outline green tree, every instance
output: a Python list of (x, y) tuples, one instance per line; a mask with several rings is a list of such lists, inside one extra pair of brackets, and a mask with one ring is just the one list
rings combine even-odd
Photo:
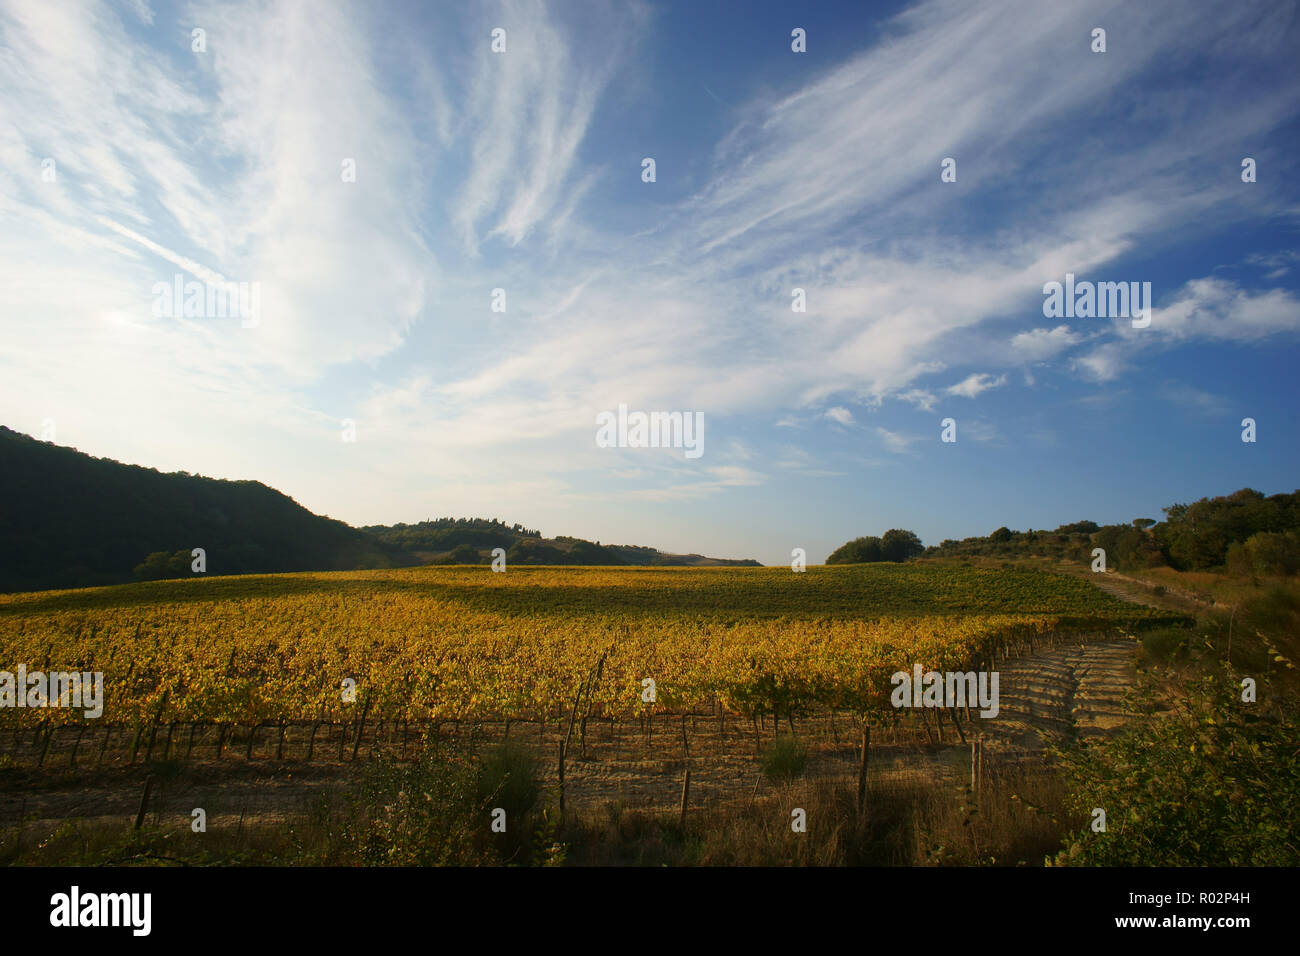
[(1108, 563), (1121, 570), (1151, 566), (1163, 563), (1163, 557), (1157, 544), (1150, 536), (1132, 525), (1106, 525), (1092, 535), (1092, 544), (1106, 550)]
[(835, 550), (826, 560), (826, 564), (842, 564), (879, 562), (885, 560), (883, 553), (881, 538), (873, 536), (866, 536), (849, 541)]
[(455, 563), (462, 564), (474, 564), (479, 563), (479, 551), (471, 545), (467, 544), (460, 544), (450, 552), (449, 559)]
[(189, 551), (181, 550), (173, 553), (162, 551), (150, 553), (145, 560), (136, 566), (133, 573), (137, 579), (143, 581), (158, 580), (188, 576), (191, 572), (191, 557)]
[(1186, 570), (1197, 570), (1218, 567), (1225, 563), (1229, 547), (1235, 542), (1241, 542), (1259, 532), (1278, 532), (1289, 530), (1295, 514), (1295, 495), (1276, 495), (1270, 498), (1255, 490), (1247, 488), (1223, 497), (1201, 499), (1189, 505), (1173, 505), (1166, 509), (1167, 520), (1156, 529), (1157, 538), (1175, 567)]
[(925, 550), (918, 536), (911, 531), (900, 529), (891, 529), (886, 532), (881, 540), (881, 547), (883, 558), (888, 561), (901, 562), (920, 555)]
[(1300, 569), (1300, 535), (1295, 532), (1276, 533), (1262, 532), (1253, 535), (1244, 542), (1234, 542), (1228, 549), (1226, 563), (1229, 571), (1234, 574), (1245, 576), (1295, 575)]
[(1065, 524), (1060, 526), (1056, 529), (1056, 533), (1065, 535), (1074, 534), (1090, 534), (1099, 530), (1099, 525), (1095, 522), (1087, 520), (1083, 520), (1069, 524)]

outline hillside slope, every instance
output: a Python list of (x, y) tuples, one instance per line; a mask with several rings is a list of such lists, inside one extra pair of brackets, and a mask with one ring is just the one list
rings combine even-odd
[(313, 514), (287, 496), (257, 481), (227, 481), (124, 464), (37, 440), (0, 425), (0, 591), (100, 585), (133, 580), (133, 569), (153, 553), (205, 549), (208, 575), (386, 567), (414, 562), (400, 551), (340, 522)]
[(188, 576), (191, 549), (204, 548), (208, 575), (366, 569), (430, 563), (487, 563), (494, 547), (505, 547), (510, 565), (759, 565), (756, 561), (667, 554), (652, 548), (602, 545), (572, 537), (543, 538), (538, 531), (493, 520), (447, 518), (415, 524), (357, 528), (311, 512), (286, 495), (255, 480), (230, 481), (127, 464), (44, 442), (0, 425), (0, 592), (84, 587), (128, 582), (147, 558), (150, 569), (141, 576)]

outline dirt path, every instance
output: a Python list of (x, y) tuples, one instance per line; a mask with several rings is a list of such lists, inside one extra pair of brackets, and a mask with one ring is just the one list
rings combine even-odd
[(1001, 747), (1034, 755), (1055, 744), (1113, 734), (1125, 721), (1125, 699), (1135, 674), (1136, 642), (1124, 638), (1077, 645), (1061, 645), (1000, 665), (1001, 710), (997, 718), (986, 721), (986, 731), (996, 737)]
[(1072, 572), (1073, 576), (1080, 577), (1101, 590), (1125, 602), (1140, 604), (1164, 610), (1169, 610), (1190, 614), (1197, 614), (1209, 608), (1212, 603), (1184, 589), (1165, 585), (1157, 585), (1113, 571), (1102, 574), (1076, 570)]

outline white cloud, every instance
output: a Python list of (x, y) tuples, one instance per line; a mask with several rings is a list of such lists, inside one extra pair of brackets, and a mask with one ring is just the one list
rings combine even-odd
[(960, 428), (960, 438), (979, 442), (995, 442), (1001, 438), (1001, 433), (995, 424), (985, 420), (976, 420), (972, 421), (962, 421)]
[[(114, 15), (60, 4), (12, 4), (0, 17), (0, 216), (0, 315), (7, 349), (0, 359), (0, 404), (8, 417), (39, 421), (46, 407), (97, 442), (96, 452), (275, 481), (335, 513), (440, 500), (531, 509), (592, 494), (590, 475), (611, 466), (591, 445), (593, 412), (618, 405), (705, 411), (708, 453), (725, 448), (730, 418), (749, 414), (784, 427), (856, 423), (850, 409), (897, 399), (930, 413), (942, 394), (975, 396), (1007, 379), (983, 369), (1045, 361), (1087, 341), (1095, 347), (1073, 365), (1085, 377), (1111, 381), (1151, 346), (1200, 339), (1258, 342), (1295, 329), (1295, 294), (1250, 292), (1208, 279), (1154, 315), (1151, 330), (1112, 328), (1093, 340), (1060, 325), (1006, 336), (1006, 320), (1040, 308), (1043, 281), (1119, 262), (1147, 240), (1267, 212), (1267, 196), (1175, 175), (1295, 116), (1297, 88), (1174, 88), (1168, 96), (1202, 95), (1202, 110), (1171, 110), (1145, 71), (1171, 77), (1209, 51), (1250, 59), (1276, 42), (1279, 11), (1247, 3), (1209, 12), (1161, 2), (1108, 8), (1113, 33), (1145, 38), (1122, 55), (1061, 61), (1092, 18), (1086, 5), (1013, 1), (989, 7), (928, 0), (885, 25), (882, 40), (776, 92), (766, 86), (725, 116), (735, 123), (712, 158), (657, 184), (655, 216), (629, 230), (589, 204), (609, 175), (637, 176), (606, 165), (630, 148), (618, 137), (593, 143), (604, 108), (647, 73), (627, 53), (649, 15), (583, 8), (607, 43), (581, 43), (566, 10), (512, 2), (439, 25), (472, 45), (446, 60), (355, 6), (199, 4), (193, 14), (209, 28), (209, 55), (146, 45)], [(149, 317), (150, 286), (176, 268), (265, 283), (262, 326), (251, 335), (210, 323), (158, 323)], [(684, 497), (719, 494), (757, 475), (662, 468), (636, 462), (645, 482)], [(1116, 137), (1078, 139), (1078, 108), (1112, 108)], [(964, 218), (952, 197), (1012, 188), (1016, 200)], [(1131, 148), (1124, 123), (1144, 111), (1170, 116)], [(789, 287), (807, 287), (817, 321), (791, 320)], [(1052, 184), (1039, 177), (1042, 152), (1025, 144), (1061, 146)], [(509, 53), (489, 53), (487, 21), (509, 25)], [(358, 417), (362, 440), (339, 448), (337, 418)], [(959, 157), (959, 183), (938, 183), (938, 158)], [(487, 290), (508, 287), (510, 312), (488, 313)], [(880, 428), (883, 446), (898, 453), (919, 439)], [(39, 182), (42, 156), (59, 157), (60, 183)], [(341, 158), (357, 158), (357, 183), (340, 183)], [(946, 389), (917, 383), (942, 372), (963, 380)], [(1165, 184), (1116, 192), (1117, 181)]]
[(220, 273), (160, 245), (132, 230), (103, 216), (98, 216), (96, 222), (139, 244), (159, 257), (185, 270), (203, 282), (211, 284), (224, 284), (228, 279)]
[(789, 446), (781, 449), (780, 456), (774, 462), (775, 466), (802, 476), (819, 478), (834, 477), (842, 477), (846, 472), (821, 467), (809, 452), (803, 449)]
[(1225, 413), (1230, 403), (1223, 397), (1184, 383), (1168, 382), (1160, 390), (1161, 397), (1180, 408), (1194, 410), (1203, 414), (1213, 416)]
[(745, 442), (736, 438), (732, 438), (727, 440), (725, 448), (725, 452), (729, 457), (739, 461), (748, 461), (754, 459), (755, 453), (751, 447)]
[(974, 398), (984, 391), (1004, 385), (1006, 381), (1005, 375), (995, 377), (989, 374), (975, 373), (958, 383), (947, 388), (946, 393), (951, 395)]
[(1290, 249), (1264, 254), (1256, 253), (1247, 257), (1245, 261), (1269, 270), (1264, 277), (1270, 280), (1275, 280), (1288, 274), (1295, 265), (1300, 262), (1300, 250)]
[(896, 397), (900, 400), (910, 403), (924, 411), (933, 411), (938, 399), (936, 395), (925, 389), (914, 388), (899, 392)]
[(1010, 344), (1012, 350), (1018, 358), (1026, 362), (1038, 362), (1050, 359), (1083, 341), (1084, 337), (1065, 325), (1061, 325), (1051, 329), (1041, 328), (1019, 333), (1012, 338)]
[(1071, 364), (1083, 377), (1100, 382), (1112, 381), (1134, 366), (1143, 353), (1193, 341), (1259, 343), (1276, 336), (1300, 333), (1300, 299), (1289, 290), (1277, 289), (1250, 292), (1230, 281), (1216, 278), (1202, 278), (1189, 281), (1177, 292), (1169, 305), (1153, 310), (1149, 328), (1133, 329), (1129, 319), (1117, 320), (1111, 329), (1119, 337), (1100, 344), (1090, 352), (1074, 359)]
[(154, 14), (147, 1), (148, 0), (126, 0), (126, 5), (130, 7), (133, 14), (145, 24), (150, 25), (154, 23)]
[[(492, 25), (509, 22), (506, 53), (490, 52), (488, 27), (480, 31), (480, 45), (473, 50), (475, 70), (469, 91), (468, 113), (487, 118), (474, 137), (470, 172), (453, 214), (471, 251), (487, 238), (500, 237), (512, 246), (520, 244), (539, 225), (555, 217), (572, 194), (578, 153), (604, 89), (624, 51), (623, 32), (610, 31), (601, 49), (577, 48), (540, 5), (508, 1), (491, 14)], [(479, 223), (488, 220), (486, 235), (480, 234)]]
[(906, 452), (911, 445), (924, 439), (919, 436), (911, 436), (888, 430), (882, 427), (877, 427), (876, 431), (881, 440), (889, 450), (897, 453)]
[(663, 483), (653, 487), (619, 491), (618, 499), (664, 502), (691, 500), (710, 496), (732, 488), (757, 486), (764, 482), (766, 476), (754, 470), (738, 466), (716, 466), (705, 469), (710, 478)]
[(1220, 340), (1256, 342), (1277, 334), (1300, 332), (1300, 299), (1290, 290), (1276, 289), (1250, 293), (1230, 281), (1214, 278), (1203, 278), (1188, 282), (1170, 304), (1153, 312), (1150, 329), (1132, 331), (1130, 335), (1149, 331), (1162, 338)]
[(1108, 382), (1118, 378), (1121, 373), (1129, 367), (1133, 354), (1133, 348), (1120, 343), (1112, 342), (1101, 345), (1088, 354), (1079, 357), (1073, 361), (1073, 367), (1085, 377), (1098, 382)]
[[(397, 347), (436, 282), (436, 268), (415, 224), (420, 198), (413, 136), (369, 67), (369, 25), (348, 19), (345, 10), (279, 5), (257, 13), (223, 4), (196, 8), (211, 41), (209, 54), (150, 55), (116, 18), (94, 7), (78, 12), (57, 5), (23, 5), (3, 17), (7, 56), (0, 58), (0, 81), (11, 126), (5, 154), (47, 152), (59, 163), (58, 183), (41, 183), (34, 174), (4, 203), (17, 224), (3, 244), (1, 273), (65, 269), (70, 259), (124, 290), (123, 311), (148, 316), (153, 283), (170, 280), (176, 265), (209, 282), (214, 274), (262, 285), (262, 323), (255, 335), (225, 336), (215, 346), (244, 369), (273, 367), (302, 384), (333, 364), (382, 356)], [(172, 329), (161, 334), (189, 336), (188, 364), (213, 362), (194, 343), (194, 330)], [(85, 236), (98, 234), (101, 253), (93, 258), (77, 254)], [(341, 182), (342, 158), (358, 159), (357, 183)], [(124, 253), (119, 235), (142, 247)]]

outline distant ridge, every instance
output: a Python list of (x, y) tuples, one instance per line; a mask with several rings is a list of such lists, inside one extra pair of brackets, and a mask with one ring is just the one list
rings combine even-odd
[(425, 563), (476, 563), (489, 560), (493, 548), (506, 549), (507, 564), (618, 566), (762, 566), (754, 559), (722, 559), (693, 554), (669, 554), (650, 547), (627, 545), (608, 545), (568, 536), (543, 538), (539, 532), (517, 524), (508, 525), (494, 519), (439, 518), (427, 520), (414, 525), (366, 526), (360, 529), (381, 541), (417, 556)]

